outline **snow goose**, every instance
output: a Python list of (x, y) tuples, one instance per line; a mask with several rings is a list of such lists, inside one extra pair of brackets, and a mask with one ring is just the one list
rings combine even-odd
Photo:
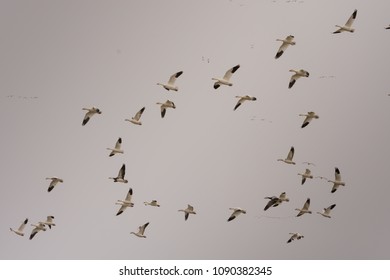
[(41, 223), (48, 226), (49, 228), (50, 230), (52, 226), (55, 226), (55, 223), (53, 222), (54, 216), (47, 216), (46, 221), (44, 222), (39, 222)]
[(24, 235), (23, 231), (25, 227), (28, 222), (28, 218), (26, 218), (22, 224), (21, 224), (17, 230), (15, 230), (11, 228), (9, 229), (13, 232), (20, 236), (24, 236)]
[(40, 231), (46, 231), (45, 224), (41, 222), (37, 223), (39, 224), (32, 224), (30, 225), (35, 227), (34, 228), (31, 233), (29, 239), (32, 240), (36, 234)]
[(230, 216), (227, 221), (229, 222), (233, 220), (238, 216), (241, 214), (246, 214), (246, 210), (243, 209), (238, 207), (233, 207), (235, 208), (230, 208), (228, 209), (233, 211), (233, 212)]
[(144, 107), (140, 109), (132, 119), (125, 119), (125, 121), (128, 121), (134, 124), (138, 125), (142, 125), (142, 121), (141, 123), (140, 118), (141, 118), (143, 111), (144, 113), (145, 107)]
[(146, 228), (149, 224), (149, 222), (146, 223), (138, 228), (138, 232), (132, 232), (129, 234), (133, 234), (137, 236), (137, 237), (146, 238), (146, 236), (144, 234)]
[(256, 97), (248, 96), (250, 95), (247, 95), (243, 96), (237, 96), (235, 97), (240, 99), (238, 101), (234, 108), (235, 111), (243, 102), (247, 100), (250, 101), (255, 101), (257, 100)]
[(333, 187), (332, 188), (331, 193), (335, 193), (333, 192), (337, 191), (338, 188), (341, 184), (341, 186), (345, 186), (345, 182), (342, 181), (340, 173), (339, 168), (335, 167), (335, 180), (329, 180), (327, 181), (333, 183)]
[(123, 213), (127, 207), (133, 207), (134, 205), (135, 204), (131, 202), (133, 192), (131, 187), (126, 195), (126, 196), (125, 200), (117, 200), (116, 205), (121, 205), (120, 209), (119, 210), (116, 215), (117, 216)]
[(189, 216), (189, 214), (196, 214), (196, 212), (194, 210), (193, 206), (192, 206), (188, 204), (187, 208), (185, 209), (181, 209), (177, 211), (182, 212), (186, 213), (185, 214), (185, 220), (187, 220)]
[(288, 202), (289, 200), (286, 195), (286, 192), (282, 192), (279, 197), (274, 196), (270, 197), (265, 197), (265, 199), (270, 199), (270, 200), (267, 204), (264, 209), (264, 211), (268, 210), (271, 207), (275, 207), (279, 205), (284, 201)]
[(167, 91), (171, 90), (176, 91), (178, 91), (178, 87), (174, 85), (175, 82), (177, 78), (181, 76), (183, 73), (183, 71), (179, 71), (171, 76), (167, 84), (157, 83), (157, 85), (160, 85), (164, 87)]
[(304, 236), (299, 233), (290, 233), (288, 234), (292, 235), (288, 241), (286, 242), (289, 243), (294, 240), (296, 239), (299, 240), (302, 238), (304, 238)]
[(214, 84), (214, 89), (218, 89), (220, 86), (221, 85), (225, 85), (230, 86), (234, 85), (230, 82), (230, 79), (233, 73), (235, 73), (240, 67), (240, 65), (237, 65), (231, 68), (232, 69), (227, 70), (223, 78), (213, 78), (211, 79), (216, 81)]
[(298, 175), (302, 176), (301, 185), (303, 185), (305, 183), (306, 179), (313, 179), (313, 175), (312, 177), (310, 169), (306, 169), (305, 172), (306, 173), (298, 173)]
[(109, 177), (109, 179), (113, 179), (115, 181), (113, 182), (128, 183), (128, 180), (124, 179), (125, 175), (125, 165), (124, 163), (118, 173), (118, 176), (116, 177)]
[(296, 73), (291, 76), (288, 88), (292, 88), (295, 83), (299, 78), (304, 77), (309, 77), (309, 72), (303, 69), (297, 70), (291, 69), (288, 71)]
[(161, 111), (161, 117), (164, 118), (166, 112), (166, 108), (171, 108), (175, 109), (176, 107), (174, 103), (175, 102), (173, 102), (169, 100), (168, 100), (164, 103), (157, 102), (157, 103), (155, 104), (160, 105)]
[(48, 192), (51, 192), (55, 186), (59, 183), (63, 183), (63, 179), (56, 177), (47, 177), (46, 180), (51, 180), (50, 184), (48, 188)]
[(295, 150), (293, 146), (290, 149), (289, 154), (288, 152), (287, 158), (283, 159), (278, 159), (278, 161), (282, 161), (288, 164), (292, 164), (295, 165), (295, 161), (294, 163), (293, 158)]
[(122, 139), (119, 137), (115, 145), (115, 149), (109, 148), (106, 149), (111, 151), (111, 154), (110, 152), (109, 157), (111, 157), (118, 153), (122, 154), (125, 152), (121, 149)]
[(330, 213), (332, 209), (336, 206), (336, 204), (332, 204), (332, 205), (328, 207), (323, 209), (323, 212), (316, 212), (319, 214), (323, 216), (324, 217), (331, 218)]
[(294, 45), (297, 43), (295, 42), (294, 41), (294, 37), (293, 35), (289, 35), (284, 39), (276, 39), (276, 41), (281, 41), (282, 43), (282, 44), (278, 50), (277, 55), (276, 53), (275, 59), (279, 58), (286, 50), (289, 45)]
[(304, 116), (306, 117), (303, 122), (301, 128), (304, 128), (305, 127), (310, 123), (313, 118), (318, 119), (319, 117), (316, 113), (311, 111), (306, 114), (299, 114), (299, 116)]
[(352, 29), (352, 25), (353, 23), (356, 18), (357, 15), (357, 11), (356, 8), (344, 26), (335, 25), (339, 28), (339, 29), (332, 33), (335, 34), (340, 33), (346, 31), (353, 33), (355, 31), (353, 27)]
[(100, 114), (102, 113), (101, 110), (95, 107), (91, 107), (93, 108), (82, 108), (82, 110), (84, 110), (89, 111), (85, 114), (82, 124), (83, 126), (87, 124), (91, 117), (96, 114)]
[(153, 200), (150, 202), (144, 202), (145, 206), (149, 205), (150, 206), (160, 207), (160, 206), (157, 201), (158, 200)]
[(307, 198), (307, 199), (302, 209), (295, 208), (297, 209), (294, 209), (300, 212), (297, 215), (297, 217), (301, 216), (306, 213), (311, 214), (313, 213), (309, 210), (310, 204), (310, 198)]

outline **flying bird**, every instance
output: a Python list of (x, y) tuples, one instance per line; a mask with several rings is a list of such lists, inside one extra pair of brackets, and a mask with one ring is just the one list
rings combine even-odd
[(121, 214), (129, 207), (133, 207), (135, 205), (131, 201), (133, 193), (132, 188), (130, 188), (126, 195), (126, 196), (125, 200), (117, 200), (116, 205), (121, 205), (121, 206), (119, 210), (116, 215), (117, 216)]
[(255, 101), (257, 100), (256, 97), (248, 96), (250, 95), (246, 95), (244, 96), (236, 96), (236, 98), (240, 98), (239, 99), (237, 103), (234, 108), (235, 111), (244, 101)]
[(158, 200), (153, 200), (150, 202), (144, 202), (145, 206), (149, 205), (150, 206), (160, 207), (160, 206), (157, 201)]
[(216, 81), (214, 84), (214, 89), (218, 89), (220, 86), (221, 85), (225, 85), (230, 86), (234, 85), (230, 82), (230, 79), (233, 73), (235, 73), (240, 67), (240, 65), (237, 65), (231, 68), (232, 69), (227, 70), (223, 78), (213, 78), (211, 79)]
[(185, 220), (187, 220), (189, 216), (189, 214), (196, 214), (196, 212), (194, 210), (193, 206), (192, 206), (188, 204), (187, 208), (185, 209), (181, 209), (177, 211), (184, 212), (185, 214)]
[(332, 205), (328, 207), (323, 209), (323, 212), (316, 212), (319, 214), (323, 216), (324, 217), (331, 218), (330, 213), (332, 209), (336, 206), (336, 204), (332, 204)]
[(333, 186), (331, 192), (332, 193), (336, 192), (339, 186), (342, 185), (340, 186), (345, 186), (345, 182), (342, 181), (340, 173), (339, 168), (335, 167), (335, 180), (329, 180), (327, 181), (333, 183)]
[(167, 84), (157, 83), (157, 85), (160, 85), (164, 87), (167, 91), (171, 90), (176, 91), (178, 91), (178, 87), (174, 85), (175, 82), (177, 78), (181, 76), (183, 73), (183, 71), (179, 71), (171, 76)]
[(137, 112), (135, 116), (130, 119), (125, 119), (125, 121), (128, 121), (134, 124), (138, 125), (142, 125), (142, 121), (141, 123), (140, 119), (145, 109), (145, 107), (142, 108)]
[(50, 184), (48, 188), (48, 192), (51, 192), (55, 186), (59, 183), (63, 183), (63, 179), (56, 177), (47, 177), (46, 180), (51, 180)]
[(294, 42), (294, 37), (293, 35), (289, 35), (284, 39), (276, 39), (276, 41), (281, 41), (282, 43), (282, 44), (278, 50), (277, 55), (276, 53), (275, 59), (279, 58), (286, 50), (289, 45), (293, 45), (292, 46), (296, 44), (296, 42)]
[(118, 173), (118, 176), (116, 177), (109, 177), (109, 179), (113, 179), (115, 181), (113, 182), (128, 183), (128, 180), (124, 179), (125, 175), (125, 170), (126, 168), (124, 163)]
[(310, 198), (308, 198), (305, 203), (302, 209), (295, 208), (297, 209), (294, 209), (300, 212), (297, 215), (297, 217), (301, 216), (306, 213), (311, 214), (313, 213), (309, 210), (310, 204)]
[(306, 179), (313, 179), (313, 175), (312, 177), (310, 169), (306, 169), (305, 172), (306, 173), (298, 173), (298, 175), (302, 176), (301, 185), (303, 185), (305, 183)]
[(11, 228), (9, 229), (13, 232), (20, 236), (24, 236), (24, 235), (23, 231), (25, 227), (28, 222), (28, 218), (26, 218), (22, 224), (21, 224), (17, 230), (15, 230)]
[(55, 223), (53, 222), (54, 216), (47, 216), (47, 218), (45, 222), (39, 222), (41, 223), (48, 226), (49, 228), (50, 230), (52, 226), (55, 226)]
[(357, 11), (356, 8), (344, 26), (335, 25), (339, 28), (339, 29), (332, 33), (335, 34), (340, 33), (345, 31), (353, 33), (355, 30), (352, 26), (353, 23), (356, 18), (357, 14)]
[(238, 207), (233, 207), (235, 208), (230, 208), (228, 209), (233, 211), (233, 212), (230, 216), (227, 221), (229, 222), (233, 220), (238, 216), (241, 214), (246, 214), (246, 210), (243, 209)]
[(155, 104), (160, 105), (161, 111), (161, 117), (164, 118), (166, 112), (166, 108), (171, 108), (175, 109), (176, 107), (174, 103), (175, 102), (173, 102), (169, 100), (168, 100), (164, 103), (157, 102), (157, 103)]
[(106, 149), (111, 151), (111, 154), (110, 152), (109, 157), (111, 157), (118, 153), (123, 154), (124, 152), (121, 148), (122, 140), (123, 139), (119, 137), (115, 145), (115, 149), (109, 148)]
[(278, 159), (278, 161), (282, 161), (288, 164), (292, 164), (295, 165), (295, 161), (294, 163), (293, 158), (295, 150), (293, 146), (290, 149), (290, 150), (286, 158), (284, 159)]
[(309, 77), (309, 72), (306, 72), (308, 71), (302, 69), (298, 70), (296, 70), (292, 69), (288, 71), (296, 73), (291, 76), (288, 88), (292, 88), (295, 83), (299, 78), (304, 77)]
[(95, 107), (91, 107), (93, 108), (88, 109), (90, 108), (82, 108), (82, 110), (84, 110), (88, 111), (85, 115), (83, 120), (82, 125), (85, 126), (93, 115), (97, 114), (101, 114), (102, 112), (101, 110)]
[(289, 243), (294, 240), (296, 239), (299, 240), (302, 238), (304, 238), (304, 236), (299, 233), (290, 233), (288, 234), (292, 235), (288, 241), (286, 242)]
[(34, 228), (31, 233), (29, 239), (32, 240), (36, 234), (40, 231), (46, 231), (45, 224), (41, 222), (37, 223), (39, 224), (32, 224), (30, 225), (35, 227)]
[(318, 119), (319, 117), (316, 113), (311, 111), (306, 114), (299, 114), (299, 116), (304, 116), (306, 117), (303, 122), (301, 128), (303, 128), (307, 126), (312, 120), (313, 118)]
[(139, 225), (138, 231), (137, 233), (133, 232), (129, 233), (132, 234), (133, 234), (137, 236), (137, 237), (146, 238), (146, 236), (144, 234), (146, 228), (149, 224), (149, 222), (145, 223), (144, 225), (140, 226)]
[(275, 196), (269, 197), (265, 197), (265, 199), (270, 199), (266, 206), (265, 205), (264, 211), (268, 210), (271, 207), (275, 207), (281, 204), (283, 201), (288, 202), (289, 202), (289, 198), (287, 198), (286, 193), (287, 192), (282, 192), (279, 197)]

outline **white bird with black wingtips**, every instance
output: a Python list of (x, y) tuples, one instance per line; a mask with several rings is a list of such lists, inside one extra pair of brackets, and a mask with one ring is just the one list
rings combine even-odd
[(278, 50), (277, 55), (276, 53), (275, 59), (279, 58), (285, 52), (288, 47), (288, 46), (292, 45), (292, 46), (296, 44), (296, 42), (294, 42), (294, 37), (293, 35), (289, 35), (284, 39), (276, 39), (276, 41), (281, 41), (282, 43), (282, 44)]
[(288, 234), (292, 235), (288, 241), (286, 242), (289, 243), (294, 240), (296, 239), (299, 240), (305, 237), (301, 234), (299, 233), (290, 233)]
[(125, 172), (126, 168), (124, 163), (118, 173), (118, 176), (116, 177), (109, 177), (109, 179), (113, 179), (115, 181), (113, 182), (128, 183), (128, 180), (124, 179), (125, 175)]
[(230, 208), (228, 209), (233, 211), (233, 212), (230, 216), (227, 221), (229, 222), (233, 220), (238, 216), (241, 214), (246, 214), (246, 210), (243, 209), (239, 207), (232, 207), (234, 208)]
[(29, 239), (32, 240), (36, 234), (40, 231), (46, 231), (45, 224), (42, 222), (37, 223), (39, 224), (32, 224), (30, 225), (35, 227), (34, 228), (31, 233)]
[(168, 108), (172, 108), (175, 109), (176, 107), (174, 103), (175, 102), (173, 102), (169, 100), (167, 100), (167, 101), (163, 103), (158, 102), (155, 104), (160, 105), (161, 113), (161, 118), (165, 118), (164, 117), (166, 113), (166, 109)]
[(307, 198), (307, 199), (302, 209), (296, 208), (295, 210), (299, 211), (299, 214), (298, 212), (297, 217), (302, 216), (304, 214), (309, 213), (307, 214), (311, 214), (313, 213), (309, 210), (310, 204), (310, 198)]
[(42, 222), (40, 222), (48, 226), (50, 230), (52, 226), (56, 226), (56, 225), (53, 220), (54, 218), (54, 216), (50, 215), (51, 216), (47, 216), (46, 221)]
[(288, 164), (292, 164), (295, 165), (295, 161), (294, 163), (293, 158), (295, 151), (294, 147), (292, 146), (290, 149), (290, 150), (286, 158), (284, 159), (278, 159), (278, 161), (282, 161)]
[(306, 179), (313, 179), (313, 175), (311, 175), (311, 171), (310, 169), (306, 169), (305, 172), (306, 173), (298, 173), (298, 175), (302, 176), (301, 185), (303, 185), (306, 181)]
[(196, 214), (195, 210), (194, 212), (194, 207), (188, 204), (187, 208), (185, 209), (181, 209), (177, 211), (182, 212), (186, 213), (185, 214), (185, 220), (187, 220), (189, 216), (189, 214)]
[(130, 188), (126, 195), (125, 200), (117, 200), (116, 205), (121, 205), (120, 209), (119, 210), (116, 215), (117, 216), (121, 214), (129, 207), (133, 207), (134, 205), (131, 200), (132, 200), (133, 191), (132, 188)]
[(64, 182), (63, 179), (62, 179), (58, 177), (47, 177), (46, 180), (51, 180), (50, 184), (48, 188), (48, 192), (51, 192), (55, 186), (59, 183), (63, 183)]
[(332, 193), (336, 192), (339, 186), (345, 186), (345, 182), (342, 181), (339, 168), (335, 167), (335, 180), (329, 180), (327, 181), (333, 183), (333, 186), (331, 192)]
[(146, 238), (146, 236), (144, 234), (146, 228), (149, 224), (149, 222), (146, 223), (138, 228), (138, 232), (132, 232), (129, 234), (133, 234), (137, 236), (137, 237)]
[(256, 101), (257, 99), (256, 97), (248, 96), (250, 95), (247, 95), (243, 96), (237, 96), (235, 97), (240, 99), (238, 101), (234, 108), (235, 111), (244, 101)]
[(11, 231), (20, 236), (24, 236), (24, 232), (23, 231), (25, 227), (28, 222), (28, 218), (27, 217), (19, 227), (17, 230), (15, 230), (11, 228), (10, 229)]
[(335, 25), (339, 28), (339, 29), (332, 33), (335, 34), (340, 33), (345, 31), (353, 33), (355, 30), (352, 26), (353, 23), (356, 18), (357, 14), (357, 11), (356, 8), (344, 26)]
[(301, 126), (301, 128), (303, 128), (307, 126), (312, 120), (313, 119), (318, 119), (319, 117), (315, 112), (311, 111), (306, 114), (299, 114), (299, 116), (304, 116), (306, 117), (303, 122)]
[(281, 204), (281, 203), (285, 201), (285, 202), (289, 202), (289, 198), (286, 196), (286, 192), (282, 192), (279, 197), (275, 196), (269, 197), (265, 197), (265, 199), (270, 199), (266, 206), (265, 205), (264, 211), (268, 210), (271, 207), (276, 207)]
[(82, 108), (82, 110), (84, 110), (88, 111), (85, 115), (83, 120), (82, 125), (85, 126), (93, 115), (97, 114), (101, 114), (102, 112), (101, 110), (95, 107), (91, 107), (93, 108)]
[(178, 91), (178, 87), (174, 85), (175, 82), (177, 78), (181, 76), (183, 73), (183, 71), (180, 71), (172, 75), (168, 81), (168, 83), (166, 84), (161, 83), (157, 83), (157, 85), (159, 85), (163, 86), (166, 90)]
[(336, 204), (332, 204), (332, 205), (326, 208), (324, 208), (322, 212), (316, 212), (321, 215), (322, 215), (322, 216), (327, 218), (331, 218), (330, 213), (332, 209), (336, 206)]
[(110, 152), (109, 157), (111, 157), (118, 153), (122, 154), (125, 152), (121, 149), (122, 139), (123, 138), (119, 137), (115, 145), (114, 149), (110, 148), (108, 148), (106, 149), (111, 151), (111, 154)]
[(148, 206), (160, 207), (160, 206), (157, 201), (158, 200), (153, 200), (150, 202), (144, 202), (145, 206), (150, 205)]
[(230, 79), (233, 73), (235, 73), (240, 67), (240, 65), (237, 65), (231, 68), (232, 69), (227, 70), (223, 78), (213, 78), (211, 79), (216, 81), (214, 84), (214, 89), (217, 89), (222, 85), (232, 86), (234, 84), (230, 82)]
[(304, 77), (309, 77), (310, 73), (303, 69), (297, 70), (292, 69), (288, 71), (296, 73), (291, 76), (288, 88), (292, 88), (295, 83), (299, 78)]
[(125, 119), (125, 121), (128, 121), (134, 124), (138, 125), (142, 125), (142, 121), (141, 123), (140, 119), (145, 109), (145, 107), (141, 108), (135, 115), (135, 116), (130, 119)]

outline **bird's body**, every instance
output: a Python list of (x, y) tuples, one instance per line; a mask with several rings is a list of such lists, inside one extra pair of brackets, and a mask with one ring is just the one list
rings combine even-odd
[(129, 234), (133, 234), (137, 236), (137, 237), (146, 238), (146, 236), (144, 234), (146, 228), (149, 224), (149, 222), (146, 223), (138, 228), (138, 232), (132, 232)]
[(344, 26), (343, 26), (336, 25), (339, 29), (332, 33), (335, 34), (340, 33), (345, 31), (353, 33), (355, 30), (352, 26), (353, 23), (356, 18), (357, 14), (357, 11), (356, 8)]
[(286, 158), (284, 159), (278, 159), (278, 161), (282, 161), (288, 164), (292, 164), (295, 165), (295, 161), (294, 163), (293, 158), (295, 151), (294, 147), (292, 146), (290, 149), (290, 150)]
[(53, 222), (54, 216), (47, 216), (46, 221), (42, 222), (39, 222), (49, 227), (50, 230), (52, 226), (55, 226), (55, 223)]
[(82, 110), (86, 110), (87, 112), (84, 117), (82, 124), (84, 126), (85, 126), (93, 115), (97, 114), (101, 114), (102, 112), (101, 110), (95, 107), (91, 107), (93, 108), (82, 108)]
[(177, 78), (181, 76), (183, 73), (183, 71), (179, 71), (171, 76), (167, 83), (168, 84), (158, 83), (156, 84), (164, 87), (167, 91), (171, 90), (174, 91), (178, 91), (178, 87), (174, 85), (175, 82)]
[(28, 218), (26, 218), (22, 223), (17, 230), (15, 230), (11, 228), (10, 229), (11, 231), (20, 236), (24, 236), (24, 232), (23, 231), (25, 227), (28, 222)]
[(125, 200), (117, 200), (116, 205), (121, 205), (120, 209), (119, 210), (116, 215), (118, 215), (117, 216), (121, 214), (129, 207), (133, 207), (134, 205), (135, 204), (131, 202), (133, 193), (132, 188), (130, 188), (126, 195), (126, 196)]
[(336, 204), (332, 204), (332, 205), (328, 207), (323, 209), (323, 212), (316, 212), (321, 215), (322, 215), (322, 216), (327, 218), (331, 218), (330, 213), (332, 209), (336, 206)]
[(113, 182), (128, 183), (128, 180), (124, 179), (125, 175), (125, 172), (126, 168), (124, 163), (118, 173), (118, 176), (116, 177), (109, 177), (109, 179), (113, 179), (115, 181)]
[(63, 183), (63, 179), (56, 177), (47, 177), (46, 180), (51, 180), (50, 184), (48, 188), (48, 192), (51, 192), (55, 186), (59, 183)]
[(305, 203), (302, 209), (295, 208), (297, 209), (294, 209), (300, 212), (297, 215), (297, 217), (302, 216), (304, 214), (309, 213), (307, 214), (311, 214), (313, 213), (309, 210), (310, 204), (310, 198), (308, 198)]
[(145, 206), (149, 205), (150, 206), (160, 207), (160, 206), (157, 201), (158, 200), (153, 200), (150, 202), (144, 202)]
[(45, 224), (42, 222), (37, 223), (39, 224), (32, 224), (30, 225), (35, 227), (34, 228), (31, 233), (29, 239), (32, 240), (36, 234), (40, 231), (46, 231)]
[(290, 233), (291, 236), (290, 239), (286, 242), (289, 243), (294, 240), (296, 239), (299, 240), (302, 238), (304, 238), (304, 236), (299, 233)]
[(158, 102), (155, 104), (160, 105), (161, 113), (161, 117), (164, 118), (166, 111), (167, 108), (171, 108), (175, 109), (176, 107), (174, 103), (175, 102), (173, 102), (169, 100), (167, 100), (167, 101), (163, 103)]
[(110, 148), (108, 148), (106, 149), (111, 151), (111, 154), (110, 152), (109, 157), (111, 157), (115, 155), (116, 154), (122, 154), (125, 152), (121, 149), (122, 139), (119, 137), (115, 145), (114, 149)]
[(339, 186), (345, 186), (345, 182), (342, 181), (340, 173), (339, 168), (335, 167), (335, 180), (329, 180), (327, 181), (333, 183), (333, 186), (331, 192), (332, 193), (336, 192)]
[(268, 210), (271, 207), (275, 207), (279, 205), (283, 202), (287, 202), (290, 200), (287, 197), (285, 192), (282, 192), (279, 197), (275, 196), (269, 197), (265, 197), (265, 199), (269, 199), (269, 201), (266, 206), (265, 205), (264, 211)]
[(304, 77), (309, 77), (310, 73), (303, 69), (297, 70), (291, 69), (290, 72), (292, 72), (296, 73), (291, 76), (288, 88), (292, 88), (295, 83), (299, 78)]
[(135, 115), (135, 116), (130, 119), (125, 119), (125, 121), (128, 121), (134, 124), (138, 125), (142, 125), (142, 121), (141, 123), (140, 119), (145, 109), (145, 107), (141, 108)]
[(214, 84), (214, 89), (218, 89), (220, 86), (221, 85), (225, 85), (230, 86), (234, 85), (230, 82), (230, 79), (233, 73), (235, 73), (240, 67), (240, 65), (237, 65), (231, 68), (232, 69), (227, 70), (223, 78), (213, 78), (211, 79), (216, 81)]
[(243, 96), (237, 96), (235, 97), (240, 99), (238, 101), (234, 108), (235, 111), (244, 101), (256, 101), (257, 99), (256, 97), (248, 96), (250, 95), (247, 95)]
[(289, 35), (284, 39), (277, 39), (277, 41), (281, 41), (282, 43), (282, 44), (278, 50), (277, 55), (276, 53), (275, 59), (279, 58), (286, 50), (288, 46), (297, 44), (294, 41), (294, 37), (293, 35)]
[(306, 117), (303, 122), (301, 126), (301, 128), (303, 128), (307, 126), (312, 120), (313, 119), (318, 119), (319, 117), (315, 112), (311, 111), (306, 114), (299, 114), (299, 116), (304, 116)]
[(230, 208), (228, 209), (233, 211), (233, 212), (230, 216), (227, 221), (229, 222), (233, 220), (238, 216), (241, 214), (246, 214), (246, 210), (243, 209), (239, 207), (233, 207), (235, 208)]
[(306, 179), (313, 179), (313, 175), (312, 177), (310, 169), (306, 169), (305, 172), (306, 173), (298, 173), (298, 175), (302, 176), (301, 185), (303, 185), (305, 183)]
[(177, 211), (182, 212), (186, 213), (185, 214), (185, 220), (187, 220), (189, 216), (189, 214), (196, 214), (196, 212), (194, 210), (193, 206), (192, 206), (188, 204), (187, 208), (185, 209), (181, 209)]

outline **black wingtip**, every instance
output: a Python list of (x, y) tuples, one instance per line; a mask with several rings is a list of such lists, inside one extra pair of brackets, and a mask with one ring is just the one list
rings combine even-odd
[(283, 53), (283, 51), (281, 51), (277, 53), (275, 57), (275, 59), (278, 59)]
[(123, 213), (123, 211), (119, 211), (116, 215), (117, 216)]
[(240, 67), (240, 65), (237, 65), (232, 68), (232, 73), (235, 73)]
[(302, 124), (301, 128), (302, 128), (306, 127), (309, 123), (310, 122), (306, 122)]
[(235, 216), (231, 216), (233, 217), (229, 217), (227, 221), (229, 222), (235, 219)]
[(217, 89), (221, 86), (217, 83), (214, 84), (214, 89)]
[(292, 80), (289, 84), (289, 86), (287, 87), (292, 88), (296, 81), (297, 80)]
[(179, 71), (181, 72), (177, 72), (175, 76), (175, 78), (177, 78), (184, 73), (182, 72), (184, 71)]
[(355, 9), (353, 13), (353, 19), (356, 19), (357, 13), (357, 9)]

